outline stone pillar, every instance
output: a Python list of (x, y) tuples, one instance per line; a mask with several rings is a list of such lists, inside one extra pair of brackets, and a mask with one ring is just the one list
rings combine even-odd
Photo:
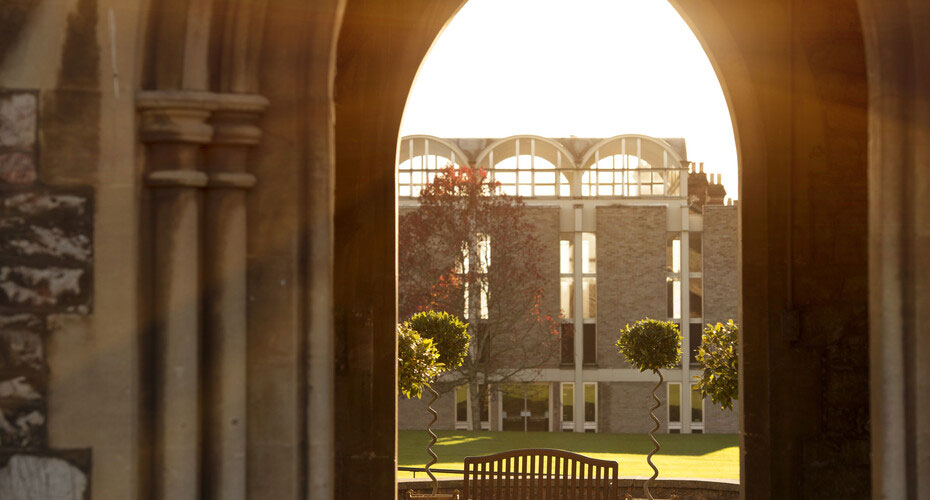
[(249, 149), (259, 142), (262, 133), (255, 123), (269, 102), (263, 96), (248, 94), (216, 94), (215, 100), (216, 109), (212, 115), (213, 139), (207, 149), (206, 161), (208, 182), (204, 197), (203, 215), (204, 337), (204, 376), (205, 404), (204, 414), (205, 435), (204, 446), (205, 498), (231, 500), (246, 499), (246, 361), (247, 357), (246, 192), (255, 182), (254, 176), (247, 172)]
[(141, 113), (141, 141), (146, 144), (147, 183), (152, 190), (151, 198), (153, 287), (152, 304), (154, 347), (154, 438), (153, 499), (197, 500), (200, 490), (200, 410), (199, 406), (200, 338), (200, 189), (207, 184), (207, 175), (200, 170), (202, 162), (202, 145), (210, 141), (213, 130), (207, 122), (212, 106), (208, 93), (188, 91), (143, 91), (138, 94), (137, 106)]
[(681, 210), (680, 257), (680, 320), (682, 340), (681, 345), (681, 383), (680, 400), (681, 434), (691, 434), (691, 425), (692, 411), (691, 406), (690, 341), (690, 209), (686, 204)]
[(905, 0), (859, 0), (865, 34), (865, 45), (868, 62), (869, 114), (868, 188), (869, 192), (869, 313), (870, 331), (869, 354), (872, 497), (884, 499), (911, 498), (930, 499), (930, 397), (930, 289), (930, 167), (930, 51), (930, 33), (927, 29), (930, 7), (926, 2), (909, 2)]
[(584, 280), (583, 265), (583, 212), (582, 205), (574, 206), (573, 258), (574, 264), (573, 269), (574, 295), (572, 299), (574, 303), (573, 326), (574, 330), (573, 341), (574, 357), (573, 355), (574, 369), (573, 412), (573, 432), (584, 433), (584, 376), (583, 363), (584, 341), (584, 305), (583, 288)]

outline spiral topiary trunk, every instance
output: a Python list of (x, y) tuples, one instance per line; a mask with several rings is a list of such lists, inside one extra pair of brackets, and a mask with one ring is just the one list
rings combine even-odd
[(647, 462), (654, 472), (652, 477), (648, 479), (644, 484), (644, 492), (647, 499), (654, 500), (649, 490), (649, 486), (658, 476), (659, 471), (652, 461), (652, 457), (660, 450), (660, 445), (653, 434), (660, 428), (660, 423), (654, 412), (661, 406), (660, 400), (655, 393), (661, 386), (664, 381), (664, 379), (660, 371), (656, 370), (654, 372), (659, 375), (659, 381), (653, 389), (651, 394), (656, 404), (650, 410), (650, 415), (655, 425), (647, 434), (656, 447), (647, 455)]
[(427, 387), (432, 396), (427, 406), (427, 410), (433, 417), (426, 427), (431, 439), (427, 445), (426, 450), (432, 459), (425, 465), (426, 472), (433, 484), (432, 493), (435, 496), (438, 492), (438, 481), (430, 469), (432, 465), (438, 462), (438, 456), (433, 452), (432, 447), (437, 441), (438, 437), (433, 431), (431, 427), (438, 420), (438, 413), (432, 408), (432, 404), (438, 399), (439, 393), (429, 385)]

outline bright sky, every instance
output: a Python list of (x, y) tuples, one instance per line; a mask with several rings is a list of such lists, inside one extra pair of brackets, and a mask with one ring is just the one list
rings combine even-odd
[(658, 137), (685, 137), (690, 161), (705, 162), (705, 171), (723, 174), (728, 197), (737, 198), (738, 188), (736, 147), (729, 113), (720, 84), (703, 49), (685, 22), (665, 0), (469, 0), (436, 42), (420, 69), (407, 103), (401, 135), (426, 134), (442, 137), (503, 137), (522, 133), (553, 137), (607, 137), (631, 132)]

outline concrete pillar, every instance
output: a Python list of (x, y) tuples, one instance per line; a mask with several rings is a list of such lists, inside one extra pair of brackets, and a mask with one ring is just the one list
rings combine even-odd
[(137, 106), (141, 113), (141, 141), (146, 144), (147, 183), (152, 190), (153, 294), (152, 306), (154, 345), (154, 436), (153, 499), (197, 500), (200, 490), (200, 410), (199, 406), (200, 338), (200, 189), (207, 184), (207, 176), (201, 170), (201, 146), (210, 140), (213, 130), (207, 122), (212, 106), (206, 93), (189, 91), (145, 91), (138, 94)]
[(584, 433), (584, 391), (583, 362), (584, 340), (584, 324), (583, 269), (583, 209), (581, 205), (575, 205), (574, 210), (573, 256), (574, 306), (573, 324), (574, 330), (573, 342), (574, 350), (574, 388), (573, 392), (574, 426), (574, 432)]
[(247, 355), (246, 190), (256, 183), (254, 176), (247, 172), (249, 149), (260, 141), (261, 131), (255, 123), (269, 102), (263, 96), (248, 94), (216, 94), (216, 110), (211, 121), (214, 131), (213, 139), (207, 150), (207, 188), (204, 194), (203, 234), (204, 318), (204, 385), (206, 406), (204, 410), (205, 438), (204, 462), (206, 483), (205, 497), (213, 499), (241, 500), (246, 498), (246, 361)]
[(681, 433), (686, 434), (691, 433), (691, 394), (690, 385), (691, 381), (690, 366), (690, 252), (689, 218), (690, 210), (687, 205), (681, 208), (680, 272), (681, 313), (680, 317), (681, 323), (682, 344), (681, 367), (681, 389), (680, 393), (681, 413)]

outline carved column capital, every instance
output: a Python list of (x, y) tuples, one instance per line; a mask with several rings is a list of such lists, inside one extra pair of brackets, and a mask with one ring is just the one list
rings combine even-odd
[(258, 120), (269, 104), (268, 100), (264, 96), (253, 94), (222, 93), (214, 95), (215, 110), (212, 116), (211, 123), (214, 129), (212, 144), (254, 146), (260, 142), (262, 131), (257, 124)]
[(249, 149), (260, 143), (262, 131), (258, 124), (259, 119), (269, 103), (265, 97), (257, 94), (227, 93), (217, 93), (212, 95), (214, 107), (210, 122), (213, 129), (213, 136), (208, 148), (207, 172), (209, 178), (208, 187), (215, 188), (247, 189), (253, 186), (257, 180), (248, 171), (248, 163)]
[(213, 128), (207, 122), (217, 105), (212, 93), (193, 91), (142, 91), (136, 97), (137, 108), (141, 114), (140, 137), (141, 141), (147, 143), (169, 142), (174, 143), (208, 143), (213, 137)]

